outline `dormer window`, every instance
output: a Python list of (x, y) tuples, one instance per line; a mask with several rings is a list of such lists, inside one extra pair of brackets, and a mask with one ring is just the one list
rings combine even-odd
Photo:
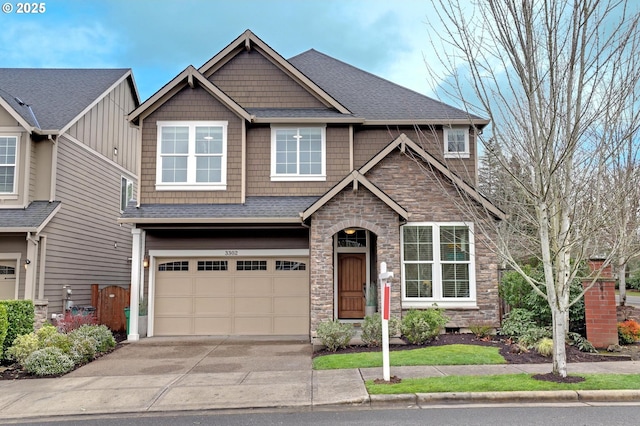
[(444, 145), (444, 152), (445, 158), (469, 158), (470, 154), (469, 145), (469, 132), (467, 127), (443, 127)]
[(191, 122), (157, 121), (157, 157), (156, 190), (226, 190), (227, 144), (227, 122), (208, 121), (204, 122)]
[(15, 187), (16, 181), (17, 154), (18, 140), (17, 136), (0, 136), (0, 194), (14, 194), (16, 191)]
[(271, 181), (326, 181), (326, 133), (324, 127), (272, 127), (271, 134)]

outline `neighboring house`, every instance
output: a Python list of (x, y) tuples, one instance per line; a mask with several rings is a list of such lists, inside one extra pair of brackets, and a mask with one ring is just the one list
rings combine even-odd
[(0, 69), (0, 299), (27, 299), (48, 301), (50, 313), (61, 313), (66, 299), (66, 285), (72, 290), (71, 299), (78, 305), (89, 305), (92, 283), (128, 286), (130, 282), (131, 229), (116, 223), (127, 201), (132, 198), (137, 179), (138, 131), (127, 123), (126, 114), (139, 105), (139, 98), (130, 69)]
[[(323, 320), (362, 321), (365, 313), (364, 284), (377, 281), (380, 262), (385, 261), (393, 274), (391, 312), (398, 317), (409, 308), (429, 308), (436, 302), (450, 318), (447, 327), (464, 328), (474, 324), (498, 325), (498, 262), (470, 213), (466, 214), (456, 205), (468, 201), (490, 220), (499, 220), (503, 214), (476, 192), (476, 135), (488, 122), (312, 50), (286, 60), (248, 30), (200, 68), (188, 67), (130, 114), (129, 119), (141, 132), (138, 206), (129, 206), (119, 222), (133, 225), (131, 318), (133, 330), (139, 297), (148, 297), (149, 319), (148, 335), (281, 335), (315, 337), (318, 324)], [(134, 331), (128, 336), (133, 341), (139, 337)]]

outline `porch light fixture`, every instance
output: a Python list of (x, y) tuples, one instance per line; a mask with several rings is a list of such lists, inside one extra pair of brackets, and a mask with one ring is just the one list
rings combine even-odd
[(28, 265), (32, 262), (28, 259), (27, 258), (24, 262), (24, 269), (27, 270)]
[(149, 266), (149, 257), (145, 255), (143, 259), (143, 268), (148, 268)]
[(348, 228), (344, 230), (345, 234), (350, 235), (351, 235), (355, 234), (356, 230), (352, 228)]
[(115, 147), (114, 146), (113, 151), (114, 156), (117, 156), (118, 154), (118, 149), (119, 148)]

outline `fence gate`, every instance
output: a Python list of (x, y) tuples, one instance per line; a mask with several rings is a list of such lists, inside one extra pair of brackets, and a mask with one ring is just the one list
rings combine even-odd
[(129, 306), (130, 297), (130, 293), (129, 289), (117, 286), (109, 286), (99, 290), (98, 284), (92, 284), (92, 305), (96, 307), (96, 314), (98, 323), (105, 325), (115, 332), (126, 331), (126, 320), (124, 308)]

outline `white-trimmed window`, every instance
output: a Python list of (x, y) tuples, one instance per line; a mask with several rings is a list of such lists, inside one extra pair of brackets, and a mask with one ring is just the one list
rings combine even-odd
[(469, 145), (469, 131), (467, 127), (445, 127), (443, 128), (444, 144), (444, 150), (445, 158), (469, 158), (470, 154)]
[(0, 136), (0, 194), (16, 194), (17, 169), (18, 137), (14, 136)]
[(272, 127), (271, 132), (271, 180), (276, 181), (326, 181), (326, 127)]
[(121, 176), (121, 181), (120, 204), (120, 210), (123, 211), (125, 210), (127, 205), (130, 201), (134, 200), (134, 192), (133, 181), (124, 176)]
[(475, 284), (475, 251), (472, 224), (458, 223), (408, 223), (402, 227), (401, 237), (402, 275), (402, 291), (403, 307), (428, 307), (435, 303), (442, 307), (453, 306), (459, 307), (475, 306), (476, 293)]
[(227, 121), (157, 121), (158, 130), (156, 189), (161, 190), (226, 190), (227, 154)]

